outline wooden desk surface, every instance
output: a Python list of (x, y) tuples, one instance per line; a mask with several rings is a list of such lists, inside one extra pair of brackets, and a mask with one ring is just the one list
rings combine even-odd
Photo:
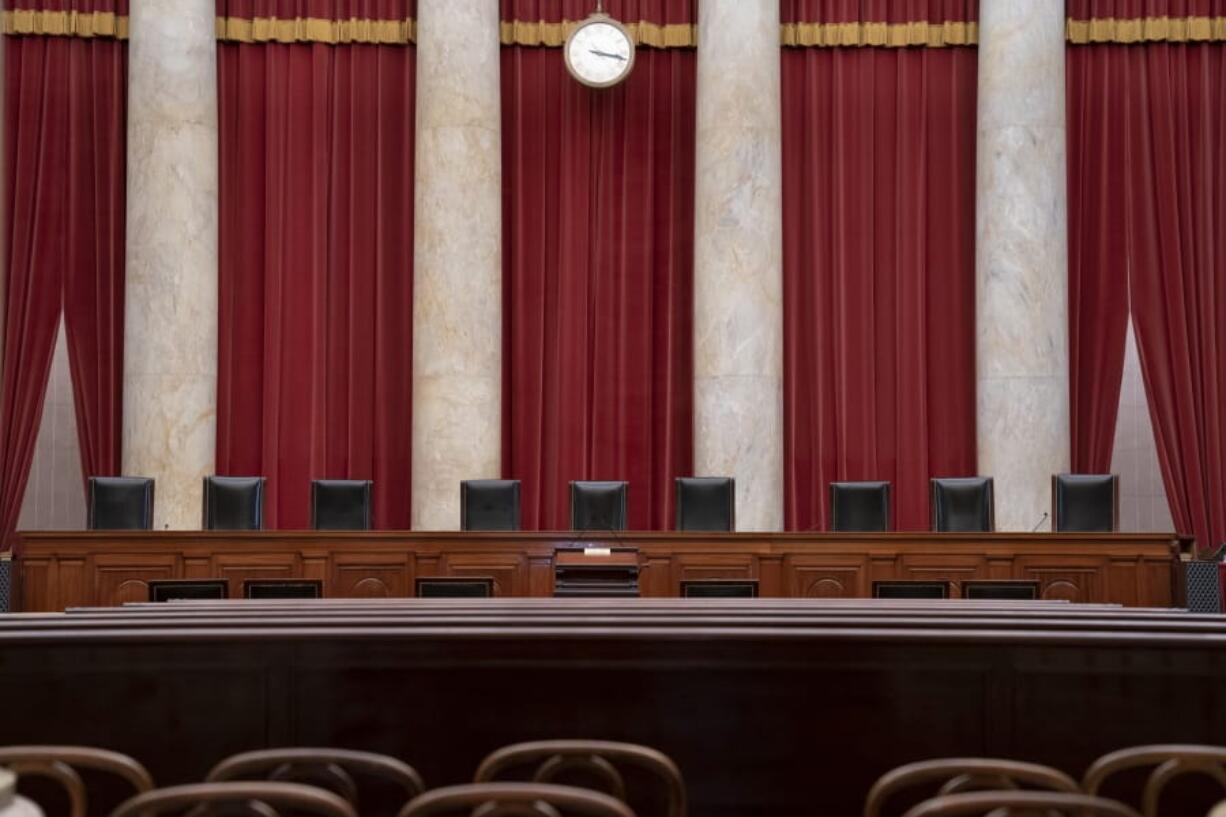
[(955, 598), (963, 581), (975, 579), (1021, 579), (1039, 581), (1041, 598), (1167, 608), (1180, 602), (1177, 538), (1173, 534), (939, 533), (836, 534), (830, 533), (522, 532), (326, 532), (304, 531), (216, 532), (146, 532), (28, 532), (20, 534), (18, 608), (24, 611), (55, 611), (76, 606), (104, 606), (147, 600), (149, 580), (224, 578), (230, 581), (230, 595), (238, 597), (244, 579), (306, 578), (323, 580), (324, 596), (338, 598), (406, 597), (412, 595), (416, 577), (492, 577), (496, 596), (552, 596), (555, 550), (576, 545), (638, 549), (640, 593), (647, 598), (677, 596), (681, 580), (757, 578), (763, 598), (864, 598), (871, 595), (874, 580), (938, 580), (951, 582)]

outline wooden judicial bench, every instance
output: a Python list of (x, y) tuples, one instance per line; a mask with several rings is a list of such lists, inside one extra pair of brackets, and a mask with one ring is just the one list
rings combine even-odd
[[(230, 582), (230, 597), (238, 597), (245, 579), (318, 579), (327, 598), (411, 597), (418, 577), (490, 577), (497, 597), (553, 596), (559, 558), (599, 560), (634, 554), (638, 567), (638, 592), (645, 597), (677, 597), (682, 580), (757, 578), (762, 598), (870, 597), (874, 582), (897, 580), (948, 581), (955, 599), (966, 580), (1025, 580), (1038, 582), (1041, 599), (1165, 608), (1182, 603), (1179, 542), (1173, 534), (937, 533), (838, 534), (834, 533), (517, 532), (513, 533), (439, 532), (153, 532), (26, 532), (19, 535), (18, 611), (57, 611), (76, 606), (108, 606), (147, 600), (151, 580), (224, 578)], [(608, 557), (584, 552), (595, 547), (611, 551)]]

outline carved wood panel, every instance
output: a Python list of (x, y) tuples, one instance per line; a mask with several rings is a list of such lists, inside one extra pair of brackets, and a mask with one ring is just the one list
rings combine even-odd
[(446, 554), (440, 561), (440, 576), (465, 577), (487, 577), (493, 579), (493, 591), (495, 596), (522, 596), (527, 594), (529, 588), (528, 565), (527, 560), (517, 554), (464, 554)]
[(119, 605), (130, 602), (149, 602), (149, 581), (178, 578), (178, 561), (174, 556), (138, 557), (101, 554), (94, 557), (93, 582), (93, 596), (100, 605)]
[(340, 598), (402, 598), (413, 596), (413, 566), (411, 560), (401, 556), (380, 554), (344, 553), (333, 557), (330, 586), (325, 590), (328, 596)]

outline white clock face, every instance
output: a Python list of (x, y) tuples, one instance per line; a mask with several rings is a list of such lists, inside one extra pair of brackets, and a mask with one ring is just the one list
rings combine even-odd
[(607, 87), (622, 81), (629, 73), (634, 61), (634, 45), (624, 29), (613, 22), (602, 20), (595, 20), (584, 23), (571, 35), (566, 44), (566, 62), (571, 72), (580, 82), (595, 87)]

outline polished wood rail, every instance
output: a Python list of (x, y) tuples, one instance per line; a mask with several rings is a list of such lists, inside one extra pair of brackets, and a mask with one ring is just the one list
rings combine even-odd
[(52, 742), (101, 746), (142, 759), (161, 786), (199, 781), (213, 764), (238, 752), (282, 746), (338, 746), (390, 755), (414, 766), (430, 788), (470, 781), (484, 756), (512, 742), (580, 738), (648, 744), (675, 760), (686, 782), (691, 814), (712, 817), (778, 814), (860, 815), (872, 782), (903, 763), (938, 757), (1023, 757), (1078, 778), (1095, 759), (1118, 748), (1145, 743), (1215, 743), (1226, 733), (1220, 686), (1226, 675), (1226, 618), (1168, 610), (1041, 602), (884, 602), (869, 600), (497, 599), (474, 600), (343, 600), (161, 604), (0, 617), (0, 699), (11, 702), (0, 725), (0, 742)]
[(678, 596), (681, 580), (757, 578), (761, 596), (778, 598), (869, 597), (875, 580), (949, 580), (956, 598), (964, 581), (978, 579), (1021, 579), (1039, 582), (1041, 598), (1158, 607), (1180, 604), (1179, 542), (1173, 534), (935, 533), (837, 534), (610, 532), (521, 532), (517, 533), (268, 531), (250, 532), (27, 532), (19, 535), (19, 611), (55, 611), (74, 606), (114, 605), (148, 599), (148, 582), (161, 579), (226, 578), (233, 598), (240, 595), (243, 579), (319, 579), (326, 598), (411, 597), (416, 577), (491, 577), (496, 596), (553, 596), (555, 557), (560, 547), (632, 548), (638, 553), (640, 593), (646, 597)]

